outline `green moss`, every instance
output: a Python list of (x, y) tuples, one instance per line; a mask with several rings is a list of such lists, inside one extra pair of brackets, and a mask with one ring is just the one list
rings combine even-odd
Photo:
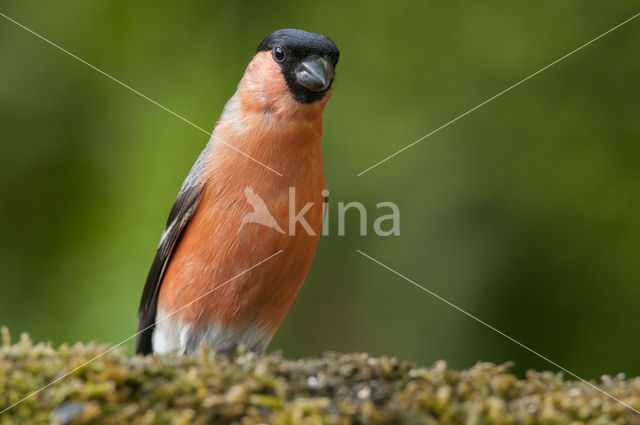
[[(279, 425), (354, 424), (599, 424), (640, 424), (640, 415), (582, 382), (565, 381), (560, 374), (548, 372), (530, 372), (525, 379), (518, 379), (508, 372), (508, 365), (497, 366), (481, 362), (469, 370), (454, 371), (441, 361), (427, 369), (386, 357), (376, 358), (363, 354), (326, 353), (324, 357), (291, 361), (277, 355), (259, 356), (241, 352), (230, 358), (205, 349), (192, 356), (130, 357), (114, 349), (0, 416), (0, 424), (96, 423), (103, 424), (240, 424), (247, 425), (267, 423)], [(3, 346), (0, 350), (0, 411), (105, 351), (109, 347), (91, 343), (86, 345), (62, 346), (56, 350), (47, 344), (34, 345), (24, 334), (18, 343), (11, 345), (7, 330), (3, 329)], [(625, 380), (623, 376), (603, 377), (600, 388), (640, 410), (640, 378)]]

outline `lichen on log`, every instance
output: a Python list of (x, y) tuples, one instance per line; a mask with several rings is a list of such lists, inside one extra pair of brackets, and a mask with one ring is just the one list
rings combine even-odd
[[(262, 356), (241, 352), (228, 357), (203, 348), (192, 356), (130, 356), (117, 348), (94, 360), (42, 391), (0, 415), (0, 425), (17, 424), (243, 424), (308, 425), (329, 424), (640, 424), (640, 415), (584, 382), (567, 380), (559, 373), (530, 371), (523, 380), (509, 373), (509, 365), (478, 364), (467, 370), (455, 371), (439, 361), (431, 367), (419, 367), (387, 357), (373, 357), (363, 353), (347, 354), (327, 353), (321, 358), (287, 360), (276, 354)], [(108, 346), (95, 343), (61, 346), (57, 349), (46, 343), (33, 344), (25, 334), (16, 344), (11, 344), (6, 329), (2, 331), (4, 343), (0, 351), (0, 411), (107, 350)], [(628, 379), (621, 375), (614, 377), (603, 377), (597, 384), (601, 389), (640, 411), (640, 378)]]

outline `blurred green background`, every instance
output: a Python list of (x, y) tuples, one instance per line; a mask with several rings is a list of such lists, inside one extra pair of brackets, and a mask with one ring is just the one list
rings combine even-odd
[[(402, 211), (400, 237), (359, 236), (355, 219), (347, 227), (347, 236), (323, 237), (304, 288), (269, 349), (293, 358), (334, 350), (393, 355), (425, 365), (444, 358), (452, 367), (467, 367), (478, 361), (516, 361), (516, 371), (554, 367), (354, 252), (359, 248), (583, 377), (596, 377), (604, 373), (640, 374), (640, 260), (640, 19), (630, 23), (359, 178), (357, 173), (640, 11), (638, 1), (532, 1), (255, 2), (137, 2), (118, 1), (0, 2), (0, 10), (202, 127), (211, 129), (262, 38), (277, 28), (295, 27), (325, 34), (337, 41), (342, 53), (333, 97), (325, 113), (324, 153), (334, 224), (338, 202), (361, 201), (370, 208), (369, 230), (379, 201), (395, 201)], [(0, 325), (55, 343), (96, 340), (117, 343), (135, 332), (138, 301), (166, 216), (184, 177), (207, 140), (207, 136), (0, 17), (0, 191)]]

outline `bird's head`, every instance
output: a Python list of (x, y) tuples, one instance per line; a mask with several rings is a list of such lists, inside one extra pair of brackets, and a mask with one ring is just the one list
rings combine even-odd
[(268, 36), (259, 44), (257, 53), (249, 65), (240, 86), (243, 100), (252, 102), (254, 106), (270, 110), (299, 110), (302, 105), (313, 105), (313, 109), (322, 109), (326, 103), (333, 85), (334, 73), (339, 57), (339, 51), (335, 43), (328, 37), (296, 29), (283, 29), (274, 32)]
[(336, 45), (332, 40), (325, 36), (294, 29), (282, 29), (274, 32), (264, 39), (258, 47), (258, 54), (265, 52), (270, 55), (272, 60), (278, 67), (291, 95), (297, 102), (305, 104), (312, 103), (323, 99), (333, 82), (334, 70), (339, 58), (339, 51)]

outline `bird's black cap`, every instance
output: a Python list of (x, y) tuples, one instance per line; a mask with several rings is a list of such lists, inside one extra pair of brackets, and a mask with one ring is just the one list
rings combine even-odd
[(265, 38), (258, 46), (258, 51), (272, 51), (275, 60), (280, 66), (283, 75), (292, 95), (298, 102), (308, 104), (322, 99), (333, 82), (334, 69), (338, 62), (340, 53), (336, 44), (329, 38), (325, 36), (295, 29), (283, 29), (274, 32)]
[(329, 38), (325, 36), (296, 29), (282, 29), (274, 32), (265, 38), (258, 47), (258, 51), (271, 50), (273, 47), (280, 46), (288, 48), (292, 53), (296, 53), (301, 56), (306, 56), (312, 54), (316, 54), (332, 58), (335, 67), (339, 58), (339, 50), (336, 44)]

